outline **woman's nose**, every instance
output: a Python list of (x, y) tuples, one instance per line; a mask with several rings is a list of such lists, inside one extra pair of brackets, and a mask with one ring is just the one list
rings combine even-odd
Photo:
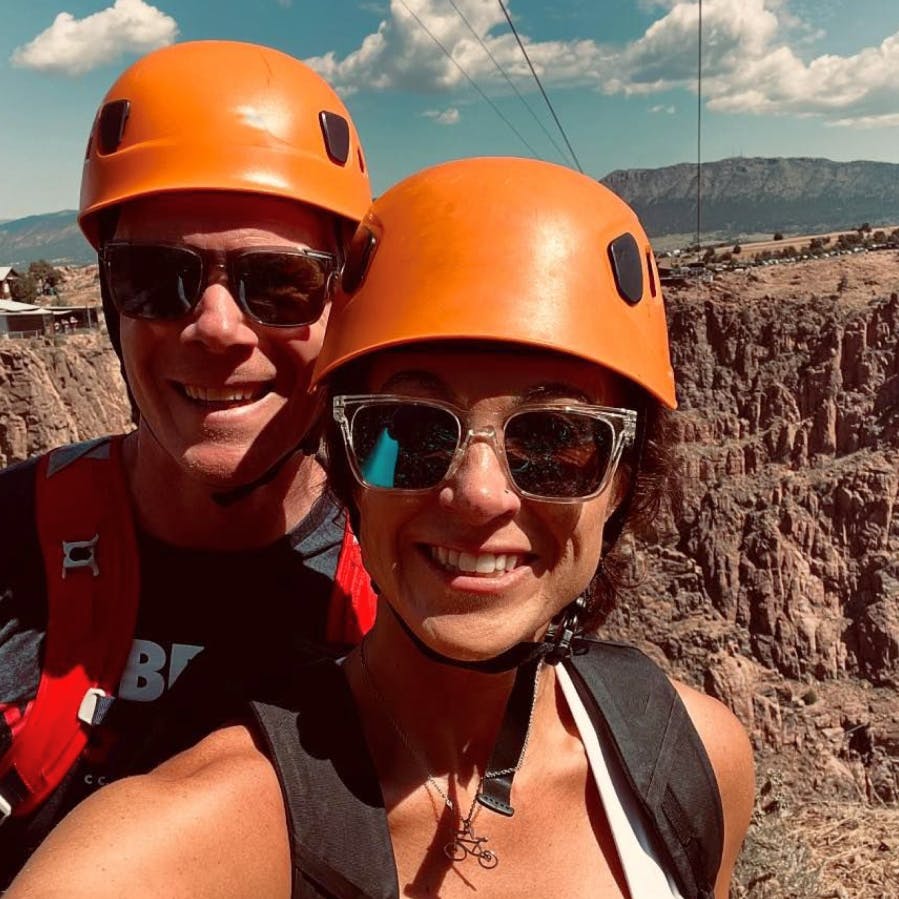
[(493, 440), (472, 440), (464, 450), (464, 454), (453, 474), (441, 490), (441, 503), (473, 522), (485, 522), (497, 517), (508, 516), (515, 513), (520, 506), (520, 497), (513, 491)]

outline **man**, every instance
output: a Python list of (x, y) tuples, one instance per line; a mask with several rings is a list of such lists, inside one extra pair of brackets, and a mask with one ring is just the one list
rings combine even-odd
[(124, 438), (63, 450), (0, 474), (0, 819), (0, 889), (57, 819), (88, 793), (133, 766), (161, 726), (156, 715), (169, 702), (182, 713), (164, 727), (174, 747), (227, 714), (229, 701), (261, 688), (268, 659), (289, 656), (302, 641), (352, 640), (369, 624), (371, 597), (342, 514), (322, 492), (325, 477), (314, 455), (317, 406), (308, 389), (345, 243), (371, 199), (359, 138), (345, 108), (330, 87), (302, 63), (266, 47), (211, 41), (179, 44), (151, 53), (126, 70), (102, 101), (87, 146), (78, 223), (99, 254), (104, 312), (135, 409), (136, 429)]

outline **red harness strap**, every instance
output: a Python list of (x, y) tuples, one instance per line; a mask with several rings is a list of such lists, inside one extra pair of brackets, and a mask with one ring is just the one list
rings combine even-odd
[(121, 439), (114, 438), (78, 447), (67, 447), (44, 456), (38, 463), (36, 478), (36, 518), (45, 568), (48, 616), (41, 675), (35, 699), (7, 753), (0, 761), (0, 816), (29, 814), (53, 791), (82, 752), (103, 697), (113, 695), (130, 651), (134, 631), (139, 588), (138, 558), (128, 496), (121, 463)]
[[(140, 590), (139, 561), (129, 499), (121, 458), (121, 437), (56, 450), (39, 460), (36, 476), (36, 516), (45, 569), (48, 615), (42, 670), (36, 695), (22, 722), (18, 722), (12, 744), (0, 761), (0, 824), (8, 815), (23, 816), (37, 808), (59, 784), (86, 746), (91, 725), (97, 723), (116, 689), (132, 645)], [(360, 548), (347, 523), (342, 542), (328, 616), (326, 640), (340, 645), (356, 644), (373, 624), (377, 599), (362, 563)]]
[(347, 519), (329, 607), (326, 635), (327, 642), (340, 645), (356, 645), (374, 623), (377, 606), (377, 596), (371, 584), (371, 579), (363, 564), (360, 547)]

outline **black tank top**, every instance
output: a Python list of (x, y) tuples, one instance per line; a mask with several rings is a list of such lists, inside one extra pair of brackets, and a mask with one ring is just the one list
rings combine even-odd
[[(366, 747), (354, 701), (339, 664), (323, 660), (296, 672), (282, 699), (272, 704), (252, 703), (252, 709), (282, 785), (290, 825), (294, 899), (399, 899), (400, 895), (385, 809), (373, 763)], [(612, 746), (643, 812), (648, 833), (685, 899), (714, 899), (714, 885), (721, 862), (724, 828), (720, 795), (710, 760), (681, 700), (663, 671), (638, 649), (622, 643), (587, 640), (583, 651), (564, 661), (603, 745)]]

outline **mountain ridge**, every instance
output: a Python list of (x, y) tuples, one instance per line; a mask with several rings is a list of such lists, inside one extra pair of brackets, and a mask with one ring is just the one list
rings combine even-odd
[(75, 210), (63, 210), (55, 212), (31, 215), (24, 217), (0, 222), (0, 265), (24, 266), (33, 261), (43, 259), (56, 263), (85, 264), (96, 261), (96, 254), (78, 228)]
[[(788, 231), (806, 233), (857, 228), (861, 223), (888, 224), (899, 221), (899, 164), (869, 161), (837, 162), (823, 158), (803, 157), (736, 157), (703, 164), (701, 182), (701, 224), (703, 233), (715, 232), (732, 239), (756, 232)], [(694, 233), (696, 226), (696, 163), (681, 163), (663, 168), (616, 170), (600, 180), (633, 206), (651, 237), (675, 233)]]
[[(713, 239), (735, 240), (747, 235), (779, 232), (810, 233), (857, 228), (860, 224), (883, 225), (899, 223), (899, 164), (864, 160), (841, 162), (815, 157), (733, 157), (701, 165), (701, 224), (704, 242)], [(651, 238), (696, 234), (697, 164), (688, 162), (650, 169), (618, 169), (599, 180), (633, 205)], [(25, 265), (37, 259), (78, 264), (94, 262), (95, 253), (78, 229), (75, 210), (66, 210), (0, 221), (0, 265)]]

